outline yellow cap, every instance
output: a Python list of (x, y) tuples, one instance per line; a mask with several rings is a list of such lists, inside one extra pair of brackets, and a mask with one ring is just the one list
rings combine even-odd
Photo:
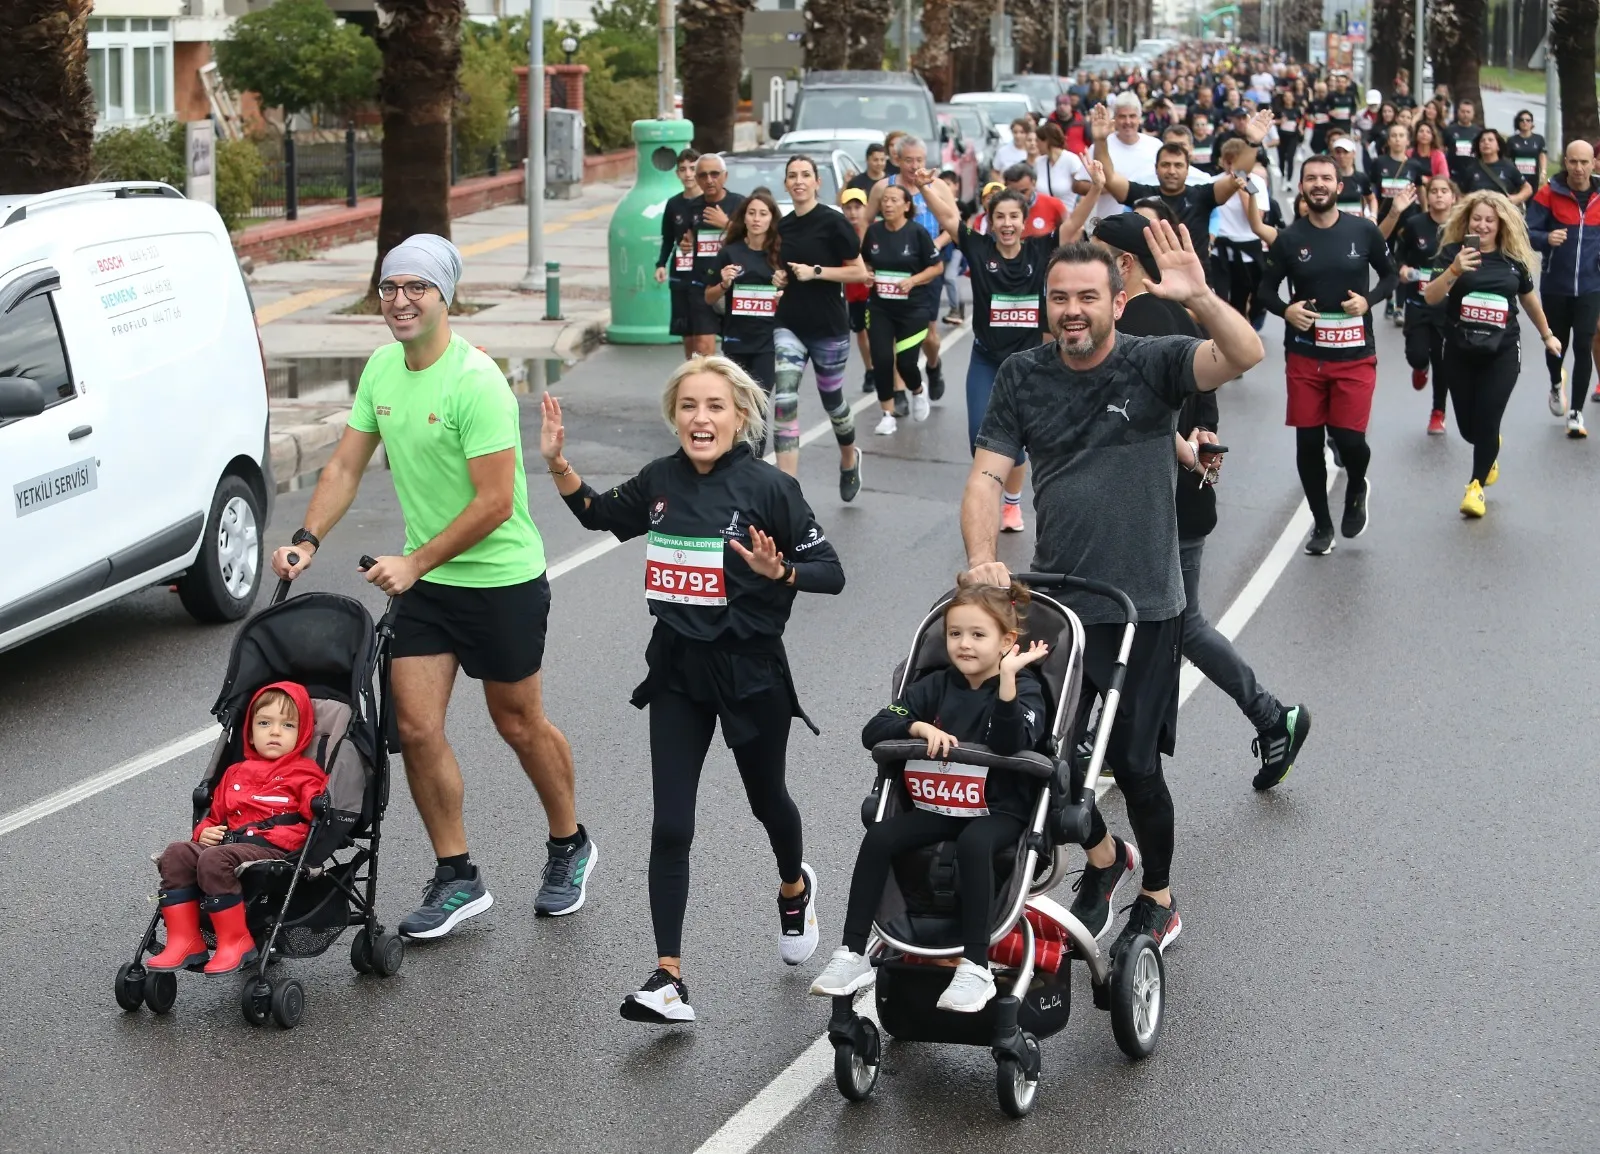
[(852, 202), (859, 202), (866, 205), (868, 199), (867, 194), (862, 190), (858, 188), (849, 188), (844, 191), (840, 198), (841, 205)]
[(993, 181), (986, 184), (982, 190), (981, 197), (986, 198), (996, 192), (1003, 190), (1006, 187), (1003, 182)]

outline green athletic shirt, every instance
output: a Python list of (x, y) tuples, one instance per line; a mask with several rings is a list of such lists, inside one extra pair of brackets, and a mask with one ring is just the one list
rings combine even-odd
[(405, 551), (408, 555), (441, 533), (465, 508), (476, 494), (467, 460), (515, 448), (513, 514), (480, 541), (421, 578), (441, 585), (482, 588), (519, 584), (541, 576), (546, 567), (542, 541), (528, 510), (517, 401), (495, 361), (455, 334), (439, 361), (419, 373), (407, 369), (403, 347), (398, 341), (375, 350), (361, 375), (349, 421), (350, 428), (381, 436), (406, 526)]

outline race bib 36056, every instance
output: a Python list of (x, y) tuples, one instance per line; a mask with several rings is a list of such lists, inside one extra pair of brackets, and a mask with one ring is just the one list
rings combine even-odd
[(989, 321), (991, 327), (1012, 327), (1038, 330), (1039, 326), (1039, 299), (1037, 295), (1012, 295), (994, 294), (991, 298)]

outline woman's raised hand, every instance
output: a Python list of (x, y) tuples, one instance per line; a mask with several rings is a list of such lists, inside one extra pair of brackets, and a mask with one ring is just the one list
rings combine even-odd
[(543, 395), (541, 403), (542, 411), (542, 419), (540, 435), (540, 452), (543, 459), (550, 464), (562, 457), (564, 446), (564, 429), (559, 401), (547, 391)]
[(772, 537), (752, 525), (748, 531), (752, 547), (747, 549), (738, 539), (730, 539), (729, 544), (754, 572), (773, 580), (781, 579), (785, 571), (785, 562)]

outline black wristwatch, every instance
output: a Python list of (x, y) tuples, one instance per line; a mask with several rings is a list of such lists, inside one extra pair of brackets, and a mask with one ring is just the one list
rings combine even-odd
[(290, 545), (297, 545), (310, 542), (314, 549), (320, 549), (320, 539), (302, 526), (292, 535)]
[(819, 264), (815, 264), (813, 267), (815, 277), (820, 279), (823, 274), (823, 267)]
[(796, 572), (796, 567), (791, 563), (786, 562), (782, 573), (779, 578), (779, 582), (785, 586), (789, 585)]

